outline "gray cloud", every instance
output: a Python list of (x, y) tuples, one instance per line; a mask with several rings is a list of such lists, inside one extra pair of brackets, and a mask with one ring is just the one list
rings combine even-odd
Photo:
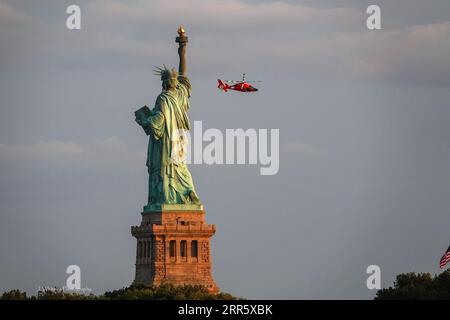
[[(385, 29), (381, 31), (364, 31), (365, 13), (351, 8), (321, 8), (277, 2), (252, 5), (237, 1), (206, 2), (201, 0), (192, 1), (186, 8), (181, 2), (151, 1), (128, 4), (123, 2), (109, 0), (92, 2), (83, 7), (83, 30), (77, 33), (69, 32), (54, 22), (26, 15), (5, 4), (0, 11), (7, 18), (1, 20), (3, 38), (10, 39), (10, 45), (2, 48), (0, 69), (58, 65), (74, 68), (137, 68), (150, 63), (163, 62), (170, 56), (175, 59), (172, 48), (165, 43), (171, 26), (181, 22), (187, 25), (195, 35), (192, 45), (191, 62), (196, 71), (210, 73), (244, 66), (256, 69), (262, 65), (266, 69), (288, 69), (299, 77), (349, 77), (385, 81), (434, 85), (449, 85), (450, 62), (447, 57), (450, 50), (449, 21), (431, 24), (406, 26), (398, 29)], [(46, 35), (36, 40), (36, 32)], [(22, 46), (26, 43), (33, 46), (32, 50)], [(11, 41), (15, 37), (25, 41)]]
[(0, 159), (1, 163), (6, 164), (22, 165), (26, 163), (39, 167), (42, 166), (49, 168), (55, 166), (69, 168), (77, 168), (93, 169), (97, 168), (124, 169), (130, 169), (142, 166), (147, 152), (143, 149), (136, 149), (130, 148), (127, 144), (116, 137), (111, 137), (104, 139), (96, 139), (84, 145), (82, 145), (72, 142), (67, 142), (56, 140), (52, 140), (31, 145), (16, 145), (0, 144)]

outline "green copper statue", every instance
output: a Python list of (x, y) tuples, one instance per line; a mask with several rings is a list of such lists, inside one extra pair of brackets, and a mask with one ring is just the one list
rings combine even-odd
[(186, 46), (188, 41), (184, 29), (180, 26), (176, 40), (179, 45), (178, 51), (179, 55), (179, 70), (169, 70), (165, 66), (154, 71), (161, 76), (162, 84), (162, 91), (157, 97), (155, 106), (151, 111), (146, 107), (136, 111), (136, 121), (145, 131), (149, 138), (147, 158), (147, 164), (149, 176), (149, 190), (148, 203), (144, 210), (157, 206), (170, 204), (179, 205), (200, 205), (200, 201), (196, 193), (191, 175), (186, 164), (187, 137), (185, 133), (190, 129), (190, 125), (187, 113), (190, 106), (189, 100), (191, 88), (190, 82), (186, 74)]

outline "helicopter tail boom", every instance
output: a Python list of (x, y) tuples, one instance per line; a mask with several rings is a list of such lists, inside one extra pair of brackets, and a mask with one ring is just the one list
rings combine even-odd
[(225, 91), (226, 93), (230, 87), (230, 86), (222, 82), (222, 80), (218, 79), (218, 88)]

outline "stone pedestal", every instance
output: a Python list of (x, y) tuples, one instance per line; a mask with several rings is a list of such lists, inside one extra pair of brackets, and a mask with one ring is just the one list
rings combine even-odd
[(140, 225), (131, 227), (131, 233), (137, 240), (136, 263), (136, 270), (134, 284), (153, 285), (158, 285), (165, 283), (176, 285), (202, 285), (207, 287), (210, 292), (219, 292), (211, 274), (210, 239), (215, 234), (215, 225), (208, 225), (205, 221), (205, 212), (201, 205), (163, 205), (146, 207), (142, 215), (142, 221)]

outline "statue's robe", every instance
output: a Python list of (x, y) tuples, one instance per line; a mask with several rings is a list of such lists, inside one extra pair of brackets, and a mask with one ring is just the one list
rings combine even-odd
[[(191, 88), (190, 82), (186, 76), (178, 75), (179, 84), (177, 88), (167, 91), (163, 91), (157, 98), (155, 106), (152, 110), (151, 115), (146, 122), (150, 129), (147, 159), (147, 164), (149, 175), (149, 195), (148, 204), (188, 204), (192, 203), (190, 193), (195, 191), (192, 177), (183, 158), (183, 154), (185, 154), (187, 145), (187, 137), (182, 135), (183, 130), (189, 130), (190, 126), (187, 114), (190, 105), (189, 100)], [(183, 153), (180, 160), (179, 152)], [(184, 137), (184, 141), (179, 140)]]

